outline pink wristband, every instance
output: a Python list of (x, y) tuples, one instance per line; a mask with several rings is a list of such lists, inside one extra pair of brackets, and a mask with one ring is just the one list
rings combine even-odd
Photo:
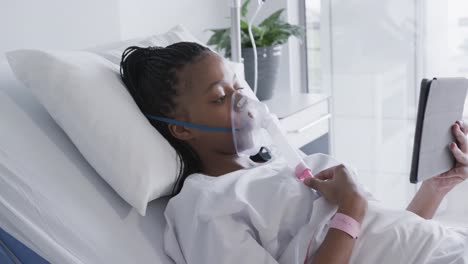
[(358, 222), (354, 219), (346, 215), (339, 213), (337, 213), (333, 218), (330, 224), (330, 228), (333, 228), (338, 229), (350, 235), (353, 239), (357, 239), (359, 235), (360, 231), (360, 223)]
[(298, 179), (302, 181), (304, 181), (306, 177), (311, 177), (313, 176), (311, 170), (305, 163), (302, 162), (298, 164), (295, 169), (295, 174)]

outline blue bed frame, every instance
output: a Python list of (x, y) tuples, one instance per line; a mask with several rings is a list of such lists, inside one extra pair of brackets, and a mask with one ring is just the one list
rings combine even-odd
[(33, 251), (17, 240), (2, 229), (0, 227), (0, 263), (5, 264), (15, 264), (19, 263), (24, 264), (50, 264), (48, 262)]

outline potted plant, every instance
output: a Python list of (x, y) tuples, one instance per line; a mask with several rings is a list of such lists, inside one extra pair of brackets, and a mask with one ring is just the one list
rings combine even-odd
[[(280, 9), (269, 16), (256, 26), (252, 24), (252, 31), (257, 49), (258, 67), (257, 97), (261, 100), (265, 100), (270, 99), (273, 95), (273, 90), (278, 75), (281, 52), (281, 48), (288, 40), (290, 36), (302, 37), (303, 31), (302, 27), (290, 24), (281, 19), (284, 9)], [(247, 10), (250, 0), (246, 0), (243, 4), (241, 10), (241, 34), (242, 56), (244, 58), (245, 76), (248, 83), (252, 88), (254, 81), (254, 65), (253, 50), (248, 30), (248, 24), (246, 21)], [(213, 34), (208, 41), (207, 45), (214, 45), (217, 51), (222, 51), (227, 58), (231, 57), (230, 34), (230, 28), (225, 28), (221, 29), (211, 29)]]

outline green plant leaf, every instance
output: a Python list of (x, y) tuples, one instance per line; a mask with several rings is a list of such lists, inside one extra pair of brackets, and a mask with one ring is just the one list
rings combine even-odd
[(213, 29), (211, 30), (214, 34), (209, 39), (207, 44), (210, 45), (216, 45), (221, 42), (221, 40), (225, 31), (227, 31), (230, 29)]
[[(272, 14), (264, 20), (257, 26), (252, 26), (252, 31), (256, 46), (259, 47), (266, 47), (274, 45), (282, 45), (288, 41), (289, 37), (294, 36), (301, 39), (304, 34), (304, 29), (301, 27), (296, 25), (292, 25), (282, 20), (281, 16), (285, 9), (280, 9)], [(225, 28), (221, 29), (211, 29), (212, 35), (209, 39), (207, 45), (214, 45), (217, 51), (224, 51), (225, 57), (230, 57), (231, 53), (231, 43), (230, 28)], [(243, 18), (240, 22), (241, 32), (241, 44), (243, 48), (253, 47), (248, 32), (248, 24)], [(242, 13), (244, 18), (247, 14), (247, 7), (250, 1), (251, 0), (247, 0), (243, 2)]]
[(230, 29), (226, 28), (227, 29), (212, 29), (213, 34), (209, 39), (207, 43), (207, 45), (214, 45), (216, 50), (219, 51), (223, 51), (226, 53), (230, 52)]
[(247, 14), (248, 11), (247, 8), (250, 2), (250, 0), (246, 0), (242, 5), (241, 10), (241, 14), (242, 18), (245, 18)]
[[(264, 29), (259, 27), (253, 26), (252, 27), (252, 32), (254, 40), (257, 46), (258, 45), (262, 45), (260, 44), (263, 38), (264, 33)], [(241, 34), (242, 42), (242, 46), (245, 47), (252, 47), (252, 44), (249, 36), (248, 27), (242, 29)]]
[(241, 25), (241, 30), (248, 30), (248, 23), (246, 21), (242, 20), (240, 21)]
[(284, 10), (284, 8), (281, 9), (275, 12), (271, 15), (261, 22), (259, 26), (264, 26), (269, 27), (277, 23), (280, 19), (281, 15)]
[(293, 25), (290, 24), (285, 22), (279, 21), (273, 26), (268, 29), (263, 37), (264, 39), (263, 43), (268, 46), (273, 45), (279, 45), (283, 44), (287, 42), (290, 36), (294, 36), (300, 38), (302, 37), (303, 31), (301, 27)]

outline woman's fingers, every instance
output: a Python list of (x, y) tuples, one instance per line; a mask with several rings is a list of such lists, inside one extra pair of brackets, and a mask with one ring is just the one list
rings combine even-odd
[(320, 190), (325, 182), (326, 181), (334, 178), (335, 170), (338, 166), (334, 166), (336, 167), (331, 167), (320, 172), (316, 174), (312, 177), (309, 177), (304, 180), (304, 183), (308, 186), (320, 191)]
[(329, 168), (320, 172), (319, 173), (314, 175), (315, 178), (322, 180), (328, 180), (333, 178), (334, 174), (335, 167), (330, 167), (332, 168)]
[(457, 161), (458, 162), (466, 166), (467, 164), (468, 166), (468, 159), (467, 154), (462, 151), (453, 141), (450, 145), (450, 149), (454, 156)]
[(314, 177), (308, 177), (302, 182), (308, 186), (316, 190), (320, 191), (321, 187), (323, 182), (320, 180)]
[(466, 134), (462, 130), (462, 129), (457, 120), (457, 123), (453, 125), (452, 129), (453, 131), (453, 133), (457, 141), (457, 144), (461, 150), (461, 151), (466, 153), (468, 149), (468, 142)]
[(468, 134), (468, 129), (464, 121), (463, 120), (459, 120), (455, 122), (459, 125), (459, 126), (462, 132), (466, 135)]

